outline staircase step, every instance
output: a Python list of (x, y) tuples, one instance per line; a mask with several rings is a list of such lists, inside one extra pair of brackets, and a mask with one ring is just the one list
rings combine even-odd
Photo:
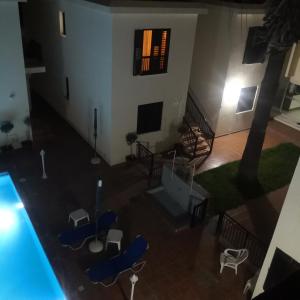
[(201, 130), (199, 126), (191, 126), (191, 129), (195, 132), (201, 132)]
[(198, 128), (197, 129), (193, 129), (194, 134), (198, 136), (202, 136), (203, 135), (202, 131)]
[[(186, 147), (193, 146), (195, 142), (194, 139), (182, 139), (181, 142), (185, 148)], [(197, 143), (200, 144), (204, 142), (206, 143), (204, 138), (200, 137), (198, 137), (198, 139)]]
[[(194, 143), (194, 139), (191, 139), (190, 136), (186, 135), (183, 135), (181, 138), (182, 142), (185, 143), (192, 143), (190, 142)], [(205, 140), (201, 135), (197, 135), (198, 141), (203, 142)]]
[[(193, 133), (197, 136), (202, 136), (203, 134), (199, 127), (192, 127), (192, 129)], [(187, 132), (182, 135), (184, 138), (184, 136), (188, 136), (190, 135), (189, 131), (185, 131)]]
[[(195, 151), (197, 151), (208, 149), (209, 151), (209, 146), (207, 142), (203, 141), (202, 142), (197, 144), (196, 148), (197, 150)], [(186, 152), (193, 152), (194, 150), (194, 144), (192, 145), (184, 145), (184, 148)]]
[[(205, 155), (209, 153), (210, 151), (210, 149), (204, 149), (202, 150), (197, 150), (195, 154), (195, 157), (197, 157)], [(193, 153), (188, 153), (191, 154), (193, 155)]]

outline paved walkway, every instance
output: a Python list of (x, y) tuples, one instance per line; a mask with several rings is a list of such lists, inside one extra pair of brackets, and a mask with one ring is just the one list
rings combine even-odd
[(257, 199), (250, 200), (245, 204), (235, 209), (230, 210), (227, 213), (249, 231), (259, 238), (262, 241), (266, 244), (270, 242), (283, 204), (288, 190), (288, 185), (261, 197)]
[[(200, 172), (217, 167), (226, 163), (229, 162), (241, 159), (247, 139), (249, 132), (248, 130), (232, 134), (223, 136), (215, 139), (212, 153), (209, 157), (204, 163), (196, 172)], [(300, 147), (300, 132), (276, 121), (270, 121), (267, 129), (264, 143), (263, 147), (264, 149), (273, 147), (281, 143), (291, 142)]]
[[(91, 284), (84, 272), (85, 269), (109, 254), (105, 253), (98, 255), (91, 254), (86, 247), (78, 251), (73, 251), (60, 247), (57, 238), (57, 234), (68, 227), (67, 216), (71, 210), (83, 207), (93, 216), (96, 182), (100, 176), (104, 181), (104, 206), (115, 210), (120, 217), (118, 227), (124, 231), (124, 248), (136, 234), (142, 233), (151, 244), (146, 257), (147, 263), (136, 286), (136, 300), (177, 300), (217, 299), (236, 300), (243, 299), (242, 292), (243, 286), (250, 274), (245, 265), (240, 267), (238, 277), (229, 269), (225, 269), (223, 274), (219, 275), (219, 260), (220, 246), (216, 238), (206, 229), (199, 227), (190, 230), (174, 233), (150, 198), (142, 194), (146, 187), (146, 181), (134, 165), (123, 165), (111, 168), (104, 161), (98, 166), (93, 166), (88, 162), (94, 153), (85, 141), (49, 108), (42, 106), (34, 116), (33, 123), (34, 134), (37, 138), (33, 150), (19, 150), (0, 157), (0, 171), (10, 171), (22, 196), (26, 208), (57, 275), (69, 299), (87, 299), (120, 300), (129, 298), (130, 291), (129, 274), (123, 274), (117, 285), (106, 289), (98, 285)], [(207, 161), (207, 167), (218, 163), (234, 160), (238, 156), (223, 154), (233, 147), (232, 139), (236, 140), (236, 149), (242, 149), (244, 140), (239, 132), (237, 135), (217, 139), (211, 162)], [(49, 179), (42, 181), (39, 152), (41, 148), (46, 149), (46, 163)], [(267, 135), (279, 135), (273, 124)], [(286, 142), (294, 134), (283, 134), (281, 140)], [(224, 141), (229, 138), (229, 145)]]

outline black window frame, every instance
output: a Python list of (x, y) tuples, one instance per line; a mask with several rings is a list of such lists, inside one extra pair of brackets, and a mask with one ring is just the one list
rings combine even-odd
[[(170, 46), (171, 30), (170, 28), (147, 28), (135, 30), (134, 45), (134, 55), (133, 74), (134, 76), (139, 75), (143, 76), (146, 75), (150, 75), (167, 73), (168, 71), (169, 50)], [(148, 57), (142, 55), (143, 49), (143, 39), (144, 31), (152, 30), (152, 36), (151, 55)], [(167, 32), (166, 44), (165, 53), (164, 55), (156, 55), (154, 54), (158, 46), (161, 50), (162, 40), (162, 36), (165, 31)], [(150, 66), (148, 71), (142, 71), (142, 60), (150, 57)], [(164, 58), (164, 67), (162, 68), (160, 67), (161, 59)]]
[(253, 27), (249, 27), (248, 32), (244, 53), (242, 64), (249, 64), (264, 63), (265, 61), (266, 53), (268, 46), (268, 42), (263, 41), (262, 37), (264, 34), (264, 30), (265, 30), (263, 26), (251, 26)]
[(69, 82), (69, 78), (67, 75), (65, 78), (65, 99), (68, 100), (70, 99), (70, 91)]
[[(137, 134), (143, 134), (161, 131), (163, 112), (163, 108), (164, 104), (163, 101), (159, 101), (155, 102), (138, 105), (137, 118), (137, 131), (136, 129)], [(157, 115), (154, 115), (156, 111)], [(155, 121), (156, 118), (156, 123)]]
[[(236, 114), (240, 114), (248, 112), (253, 111), (255, 105), (255, 101), (258, 90), (258, 86), (251, 86), (247, 87), (241, 88), (240, 95), (237, 103)], [(248, 104), (247, 100), (249, 100), (249, 95), (253, 96), (251, 95), (254, 94), (253, 97), (253, 101), (251, 98), (252, 103), (250, 104), (252, 104), (251, 108), (246, 105)], [(240, 104), (240, 102), (243, 98), (244, 99), (243, 103), (241, 102)], [(254, 93), (252, 92), (253, 90), (254, 92)], [(247, 91), (248, 89), (248, 93)], [(244, 110), (241, 110), (242, 109)]]

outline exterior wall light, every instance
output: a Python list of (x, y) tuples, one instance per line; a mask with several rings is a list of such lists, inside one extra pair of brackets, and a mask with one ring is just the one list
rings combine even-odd
[(226, 82), (223, 94), (223, 97), (222, 106), (231, 107), (236, 106), (240, 95), (242, 84), (241, 80), (239, 79), (231, 79)]

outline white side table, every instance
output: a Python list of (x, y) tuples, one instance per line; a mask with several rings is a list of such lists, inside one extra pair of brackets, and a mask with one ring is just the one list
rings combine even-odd
[(123, 237), (123, 232), (121, 230), (115, 229), (110, 229), (108, 232), (106, 240), (105, 248), (107, 249), (108, 245), (108, 244), (113, 243), (113, 244), (117, 244), (119, 252), (120, 250), (121, 252), (121, 241)]
[(69, 214), (69, 223), (71, 219), (74, 221), (74, 226), (76, 227), (78, 226), (78, 222), (82, 220), (87, 219), (89, 222), (90, 220), (89, 215), (86, 210), (82, 209), (79, 209), (74, 211)]

